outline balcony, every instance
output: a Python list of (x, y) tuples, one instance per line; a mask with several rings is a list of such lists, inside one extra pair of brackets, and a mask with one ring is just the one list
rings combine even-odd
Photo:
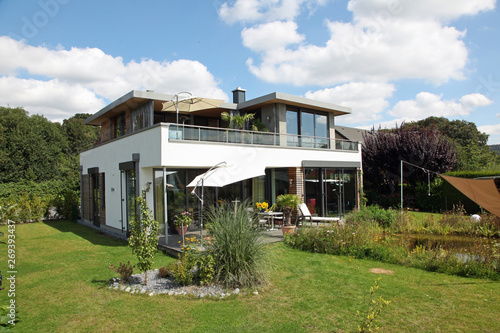
[(213, 142), (229, 144), (239, 144), (290, 147), (295, 147), (315, 149), (328, 149), (346, 151), (353, 151), (357, 152), (359, 143), (354, 141), (324, 138), (325, 137), (317, 137), (266, 132), (261, 132), (231, 129), (172, 124), (168, 124), (169, 128), (169, 141), (186, 141)]

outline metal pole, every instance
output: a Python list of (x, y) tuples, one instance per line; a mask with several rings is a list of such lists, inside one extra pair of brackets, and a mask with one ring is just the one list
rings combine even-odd
[(163, 202), (164, 206), (164, 218), (165, 238), (165, 245), (168, 245), (168, 225), (167, 196), (167, 186), (166, 171), (166, 167), (163, 167), (163, 192), (164, 198)]
[(201, 201), (200, 199), (201, 208), (199, 213), (200, 215), (200, 238), (201, 236), (200, 242), (203, 242), (203, 216), (204, 198), (204, 180), (202, 177), (201, 182)]
[(400, 184), (401, 188), (401, 214), (403, 214), (403, 160), (401, 160), (401, 186)]

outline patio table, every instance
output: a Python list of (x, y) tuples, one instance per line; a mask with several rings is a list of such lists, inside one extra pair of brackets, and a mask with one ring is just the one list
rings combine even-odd
[(271, 229), (268, 230), (278, 230), (274, 228), (274, 223), (275, 217), (283, 216), (283, 213), (281, 212), (275, 212), (269, 211), (267, 212), (263, 212), (257, 213), (261, 216), (264, 217), (269, 220), (271, 220)]

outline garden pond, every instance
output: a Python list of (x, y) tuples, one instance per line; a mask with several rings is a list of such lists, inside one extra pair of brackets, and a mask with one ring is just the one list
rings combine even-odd
[(485, 257), (496, 257), (500, 256), (500, 239), (496, 238), (477, 237), (467, 236), (441, 235), (417, 234), (392, 234), (382, 236), (380, 240), (392, 243), (393, 242), (398, 243), (406, 248), (411, 252), (418, 249), (433, 250), (444, 250), (450, 252), (456, 253), (458, 257), (464, 261), (475, 260), (479, 260)]

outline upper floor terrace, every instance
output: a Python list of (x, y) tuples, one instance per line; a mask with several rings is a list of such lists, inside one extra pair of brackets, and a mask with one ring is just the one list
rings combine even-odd
[[(335, 132), (335, 117), (350, 113), (350, 108), (280, 93), (274, 93), (246, 101), (244, 89), (239, 88), (233, 91), (233, 103), (220, 101), (217, 105), (199, 108), (194, 111), (186, 111), (174, 104), (181, 96), (156, 93), (151, 91), (132, 91), (113, 102), (87, 119), (85, 124), (101, 126), (101, 144), (141, 131), (161, 123), (168, 124), (168, 141), (189, 141), (284, 147), (299, 147), (305, 149), (322, 149), (350, 151), (359, 151), (358, 142), (344, 140)], [(223, 112), (232, 116), (252, 114), (254, 119), (243, 124), (242, 129), (235, 128), (234, 124), (220, 116)], [(166, 109), (163, 105), (172, 103), (177, 107)], [(258, 131), (250, 130), (258, 126)]]

